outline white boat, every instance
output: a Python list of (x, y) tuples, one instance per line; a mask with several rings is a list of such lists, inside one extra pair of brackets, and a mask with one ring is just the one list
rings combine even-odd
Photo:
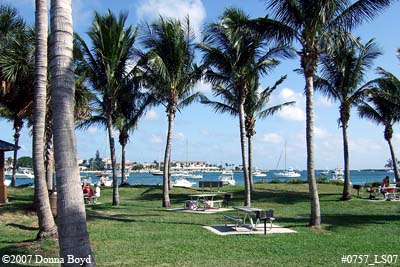
[(329, 170), (327, 169), (328, 170), (321, 171), (321, 175), (323, 176), (327, 176), (329, 174)]
[(150, 171), (151, 174), (155, 176), (162, 176), (163, 175), (163, 171), (159, 170), (153, 170), (155, 171)]
[(194, 182), (190, 182), (190, 181), (182, 177), (180, 177), (176, 179), (172, 182), (172, 185), (175, 187), (189, 187), (189, 188), (193, 186), (195, 184)]
[(223, 185), (230, 185), (234, 186), (236, 183), (236, 182), (233, 176), (233, 172), (230, 174), (221, 174), (218, 179), (223, 182)]
[(344, 177), (343, 179), (344, 174), (344, 170), (341, 168), (336, 168), (332, 171), (333, 175), (331, 180), (333, 180), (344, 181)]
[[(286, 153), (286, 143), (285, 141), (285, 146), (284, 150), (285, 154), (284, 153), (285, 161), (285, 170), (281, 172), (275, 173), (274, 174), (276, 177), (281, 178), (292, 178), (301, 177), (301, 174), (294, 171), (294, 169), (290, 167), (291, 168), (286, 169), (286, 160), (287, 162)], [(282, 154), (281, 152), (281, 154), (278, 161), (277, 166), (277, 170), (279, 165), (279, 164)]]
[(16, 173), (16, 179), (34, 179), (34, 174), (32, 169), (30, 168), (20, 167)]
[(288, 169), (281, 172), (275, 173), (273, 174), (277, 177), (282, 178), (292, 178), (301, 177), (301, 174), (298, 173), (293, 170), (293, 168), (288, 168)]
[(266, 177), (267, 175), (267, 174), (260, 172), (262, 171), (257, 170), (255, 171), (253, 171), (252, 174), (254, 177)]
[(233, 171), (231, 170), (224, 170), (223, 172), (222, 170), (222, 175), (233, 175)]
[(11, 180), (5, 179), (4, 180), (4, 185), (6, 186), (10, 186), (11, 182)]

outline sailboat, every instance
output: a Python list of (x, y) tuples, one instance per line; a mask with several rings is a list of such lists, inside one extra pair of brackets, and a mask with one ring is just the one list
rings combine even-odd
[[(294, 171), (294, 169), (290, 167), (287, 170), (286, 165), (286, 160), (287, 162), (286, 153), (286, 140), (285, 142), (285, 155), (284, 153), (285, 159), (285, 170), (281, 172), (275, 173), (273, 174), (277, 177), (282, 178), (296, 178), (301, 176), (302, 175)], [(278, 163), (276, 168), (278, 168), (278, 167), (281, 157), (282, 153), (279, 158)]]

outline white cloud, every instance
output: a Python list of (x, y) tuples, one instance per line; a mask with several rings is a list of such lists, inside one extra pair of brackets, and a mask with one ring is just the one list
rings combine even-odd
[(331, 135), (330, 134), (326, 129), (320, 128), (315, 126), (314, 129), (314, 133), (316, 138), (327, 138)]
[(139, 20), (146, 19), (156, 19), (160, 15), (167, 17), (173, 17), (183, 21), (188, 15), (190, 19), (191, 26), (195, 33), (197, 38), (200, 38), (201, 28), (204, 20), (206, 16), (206, 11), (201, 0), (165, 0), (161, 1), (157, 0), (142, 0), (136, 5), (132, 6), (132, 8), (136, 9), (136, 13)]
[(324, 96), (319, 96), (316, 100), (316, 106), (321, 107), (329, 107), (333, 106), (333, 101), (332, 101), (326, 97)]
[(179, 132), (175, 135), (175, 139), (181, 141), (185, 140), (186, 139), (185, 135), (181, 132)]
[(159, 118), (159, 114), (153, 109), (150, 110), (146, 113), (145, 118), (147, 120), (153, 121), (158, 119)]
[(195, 86), (195, 90), (202, 93), (207, 93), (211, 92), (212, 88), (211, 84), (206, 82), (202, 80), (198, 82)]
[(271, 134), (265, 134), (261, 136), (260, 140), (264, 142), (276, 144), (281, 143), (283, 139), (279, 134), (273, 133), (269, 133)]
[(293, 105), (284, 107), (281, 111), (277, 113), (277, 117), (278, 116), (283, 119), (287, 120), (298, 121), (305, 121), (306, 116), (305, 109), (305, 98), (303, 94), (302, 93), (298, 93), (293, 90), (289, 88), (283, 88), (277, 97), (278, 101), (277, 105), (278, 104), (291, 101), (295, 101), (297, 102)]
[(159, 144), (163, 143), (163, 140), (160, 136), (152, 134), (150, 140), (151, 143), (155, 144)]

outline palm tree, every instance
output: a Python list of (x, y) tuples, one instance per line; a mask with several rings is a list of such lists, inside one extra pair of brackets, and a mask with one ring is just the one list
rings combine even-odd
[[(14, 135), (15, 145), (18, 146), (20, 134), (22, 128), (25, 120), (32, 114), (34, 78), (34, 38), (35, 34), (32, 29), (26, 30), (19, 29), (13, 37), (6, 41), (7, 45), (2, 50), (0, 56), (0, 78), (2, 82), (3, 89), (0, 95), (0, 116), (5, 118), (13, 123), (15, 133)], [(14, 150), (14, 157), (12, 181), (12, 186), (15, 186), (17, 166), (17, 150)]]
[[(248, 166), (250, 181), (250, 191), (254, 191), (254, 186), (251, 173), (252, 171), (252, 138), (256, 133), (255, 129), (256, 123), (256, 117), (263, 119), (274, 114), (285, 106), (291, 105), (296, 103), (292, 101), (266, 108), (272, 93), (287, 77), (283, 76), (271, 87), (266, 88), (260, 92), (259, 87), (258, 77), (255, 77), (249, 81), (249, 90), (244, 104), (245, 116), (245, 121), (246, 135), (248, 147)], [(235, 92), (233, 92), (226, 88), (218, 87), (214, 88), (214, 94), (223, 98), (223, 102), (212, 101), (203, 95), (201, 103), (211, 105), (215, 111), (222, 113), (226, 112), (233, 116), (238, 116), (239, 114), (237, 99), (234, 95)]]
[(394, 1), (388, 0), (359, 0), (354, 2), (339, 0), (320, 1), (316, 0), (303, 1), (301, 0), (271, 0), (266, 2), (267, 8), (272, 14), (272, 20), (268, 18), (260, 18), (255, 21), (255, 26), (267, 35), (289, 40), (294, 37), (299, 43), (302, 49), (299, 52), (301, 66), (305, 80), (306, 104), (306, 133), (307, 155), (307, 172), (311, 204), (310, 226), (319, 228), (321, 222), (319, 198), (315, 177), (314, 166), (314, 138), (313, 134), (314, 128), (314, 111), (313, 104), (314, 82), (314, 77), (317, 72), (317, 67), (319, 55), (324, 49), (324, 44), (327, 44), (326, 40), (330, 32), (337, 31), (350, 31), (361, 23), (366, 20), (370, 20), (379, 13), (390, 5)]
[(262, 91), (258, 91), (259, 84), (258, 79), (259, 78), (250, 80), (249, 92), (246, 98), (245, 105), (244, 109), (246, 114), (245, 119), (246, 134), (248, 146), (248, 163), (250, 182), (250, 190), (254, 192), (254, 186), (252, 176), (253, 157), (252, 148), (252, 138), (256, 133), (255, 129), (256, 123), (256, 117), (263, 119), (273, 115), (280, 110), (286, 106), (294, 105), (295, 101), (287, 102), (270, 107), (266, 107), (270, 99), (271, 95), (277, 88), (286, 78), (286, 76), (283, 76), (277, 81), (275, 83), (272, 87), (268, 87)]
[(235, 109), (238, 113), (240, 128), (240, 136), (243, 170), (245, 186), (245, 205), (251, 207), (250, 181), (247, 162), (246, 147), (245, 102), (251, 86), (250, 82), (253, 78), (265, 73), (278, 64), (277, 60), (273, 59), (274, 56), (281, 56), (285, 57), (289, 56), (286, 50), (281, 48), (273, 48), (269, 51), (265, 51), (264, 47), (266, 43), (263, 39), (263, 36), (253, 31), (246, 27), (249, 21), (249, 17), (243, 11), (234, 8), (230, 8), (225, 10), (218, 23), (213, 23), (207, 26), (205, 41), (198, 46), (203, 53), (203, 64), (209, 68), (205, 74), (205, 79), (212, 83), (215, 94), (223, 96), (230, 106), (234, 103)]
[(109, 10), (105, 15), (101, 15), (95, 12), (93, 23), (88, 35), (94, 48), (90, 49), (83, 39), (77, 33), (75, 36), (75, 43), (79, 49), (77, 52), (79, 69), (81, 68), (88, 81), (94, 90), (99, 94), (101, 107), (103, 109), (107, 127), (109, 140), (113, 174), (113, 206), (119, 206), (118, 179), (116, 172), (116, 164), (115, 147), (113, 133), (113, 121), (116, 108), (116, 100), (118, 92), (121, 88), (122, 82), (129, 74), (129, 66), (134, 55), (134, 46), (136, 31), (132, 26), (125, 28), (125, 24), (127, 19), (127, 14), (120, 13), (118, 18)]
[(321, 57), (321, 72), (320, 76), (315, 78), (315, 88), (320, 91), (329, 98), (340, 102), (339, 110), (340, 116), (338, 122), (342, 129), (345, 177), (343, 192), (341, 200), (347, 200), (351, 199), (349, 156), (348, 137), (347, 131), (350, 114), (351, 107), (357, 105), (363, 96), (365, 87), (359, 87), (363, 81), (365, 73), (372, 65), (373, 61), (381, 54), (373, 40), (368, 41), (365, 45), (359, 44), (360, 39), (355, 42), (353, 41), (341, 42), (327, 53), (324, 53)]
[(126, 145), (129, 140), (129, 133), (133, 131), (137, 128), (138, 122), (145, 114), (148, 108), (153, 104), (154, 100), (153, 96), (148, 93), (142, 92), (139, 85), (141, 77), (142, 76), (138, 75), (134, 77), (130, 77), (125, 83), (125, 86), (122, 87), (117, 98), (117, 116), (115, 124), (117, 129), (119, 130), (119, 142), (121, 146), (121, 185), (128, 185), (127, 182), (125, 167), (125, 149)]
[(45, 122), (46, 116), (46, 103), (47, 97), (46, 93), (47, 81), (47, 53), (48, 23), (48, 17), (47, 0), (36, 0), (35, 25), (36, 32), (35, 53), (35, 89), (33, 115), (33, 157), (35, 180), (35, 198), (39, 225), (39, 232), (36, 238), (41, 239), (57, 236), (57, 230), (50, 207), (49, 197), (45, 174), (44, 153)]
[(400, 121), (399, 105), (400, 91), (400, 80), (393, 74), (387, 71), (382, 68), (378, 68), (378, 72), (381, 76), (381, 77), (371, 81), (366, 85), (369, 87), (367, 101), (364, 101), (358, 108), (360, 117), (369, 119), (379, 125), (380, 124), (385, 127), (384, 134), (384, 138), (388, 143), (391, 155), (396, 182), (399, 182), (399, 171), (397, 161), (391, 140), (393, 135), (393, 124)]
[(147, 52), (142, 55), (141, 64), (144, 70), (145, 85), (151, 92), (157, 102), (165, 106), (168, 119), (168, 129), (163, 168), (163, 196), (162, 207), (170, 207), (169, 190), (170, 159), (171, 157), (172, 139), (175, 116), (177, 111), (190, 104), (198, 98), (199, 93), (192, 93), (192, 89), (201, 76), (201, 69), (194, 64), (194, 35), (191, 30), (189, 18), (184, 25), (180, 21), (170, 18), (166, 19), (161, 16), (158, 20), (147, 26), (142, 38), (142, 43)]
[(72, 255), (76, 258), (86, 258), (90, 257), (90, 262), (85, 266), (96, 266), (95, 260), (90, 245), (86, 222), (86, 215), (80, 181), (74, 124), (74, 85), (73, 54), (72, 56), (73, 44), (72, 13), (71, 0), (51, 0), (51, 20), (50, 61), (51, 77), (52, 99), (52, 108), (59, 112), (53, 112), (53, 126), (57, 185), (57, 212), (60, 256), (66, 263), (68, 255)]

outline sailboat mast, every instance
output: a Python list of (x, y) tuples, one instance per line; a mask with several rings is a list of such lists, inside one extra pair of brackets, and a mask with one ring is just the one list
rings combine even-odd
[(286, 163), (287, 158), (286, 157), (286, 149), (287, 143), (285, 140), (285, 156), (284, 154), (285, 158), (285, 172), (287, 170)]

